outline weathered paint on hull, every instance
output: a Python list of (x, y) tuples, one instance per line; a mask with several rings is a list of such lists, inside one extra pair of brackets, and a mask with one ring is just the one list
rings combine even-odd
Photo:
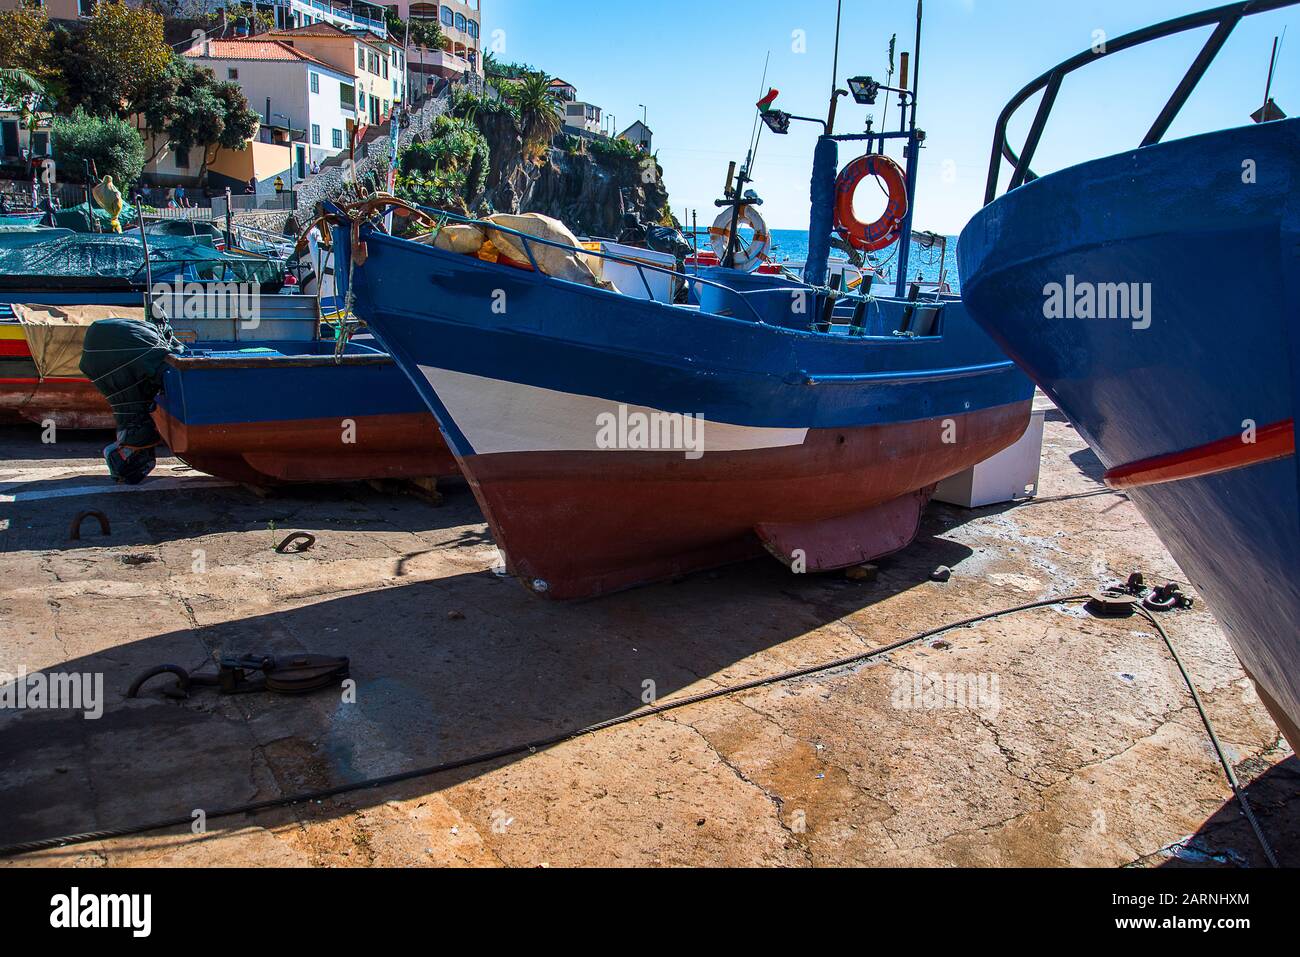
[(759, 556), (775, 547), (785, 563), (814, 572), (844, 567), (897, 551), (912, 541), (932, 485), (1014, 444), (1027, 427), (1032, 403), (1022, 402), (954, 416), (962, 442), (945, 444), (942, 420), (809, 431), (804, 444), (708, 454), (690, 461), (679, 451), (567, 451), (494, 453), (466, 457), (461, 463), (511, 571), (544, 596), (560, 600), (591, 597)]
[(153, 412), (155, 422), (173, 453), (195, 469), (223, 478), (255, 484), (273, 484), (428, 478), (457, 475), (457, 465), (441, 436), (433, 416), (428, 412), (354, 417), (354, 442), (344, 443), (339, 418), (204, 425), (185, 424), (160, 407)]
[(51, 420), (58, 428), (108, 430), (115, 428), (114, 418), (106, 400), (86, 378), (48, 379), (0, 379), (0, 421), (7, 421), (13, 424), (32, 423), (40, 425)]

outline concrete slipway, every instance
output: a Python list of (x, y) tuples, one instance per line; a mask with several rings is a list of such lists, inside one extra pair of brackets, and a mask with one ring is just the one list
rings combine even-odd
[[(1059, 415), (1050, 413), (1040, 501), (973, 512), (933, 505), (915, 546), (884, 563), (875, 582), (795, 576), (766, 560), (579, 605), (547, 604), (491, 571), (496, 554), (471, 493), (452, 485), (441, 505), (364, 486), (310, 488), (263, 497), (212, 482), (164, 459), (148, 492), (108, 493), (95, 435), (41, 445), (37, 430), (0, 429), (0, 624), (0, 671), (103, 672), (107, 707), (99, 721), (60, 711), (0, 711), (0, 844), (184, 815), (430, 764), (576, 728), (639, 708), (647, 679), (661, 700), (860, 651), (943, 623), (1043, 597), (1086, 591), (1140, 568), (1150, 580), (1182, 576), (1131, 504), (1098, 484), (1099, 464)], [(1239, 814), (1172, 661), (1143, 620), (1102, 621), (1056, 606), (958, 631), (879, 661), (706, 702), (516, 758), (283, 810), (213, 821), (202, 838), (180, 828), (10, 858), (5, 865), (1216, 865), (1260, 864), (1262, 857)], [(1300, 865), (1300, 770), (1211, 618), (1201, 605), (1165, 619), (1283, 862)], [(221, 651), (302, 651), (351, 655), (358, 701), (345, 705), (332, 690), (303, 698), (197, 694), (186, 703), (122, 697), (134, 675), (162, 661), (197, 669)], [(996, 679), (996, 698), (943, 708), (906, 694), (915, 672)], [(69, 519), (86, 507), (107, 512), (113, 535), (68, 542)], [(318, 536), (306, 555), (278, 556), (272, 546), (298, 529)], [(946, 585), (928, 580), (938, 564), (955, 571)]]

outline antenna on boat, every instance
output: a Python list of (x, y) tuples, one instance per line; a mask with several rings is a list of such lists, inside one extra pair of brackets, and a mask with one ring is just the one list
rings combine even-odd
[(838, 88), (838, 64), (840, 47), (843, 0), (837, 0), (837, 7), (831, 93), (825, 131), (827, 135), (833, 134), (838, 101), (841, 96), (847, 96), (849, 91)]
[(1279, 52), (1280, 40), (1285, 37), (1285, 27), (1282, 37), (1274, 36), (1263, 104), (1259, 115), (1265, 120), (1271, 119), (1273, 110), (1270, 110), (1271, 98), (1271, 88), (1274, 77), (1275, 68)]
[[(915, 41), (911, 61), (912, 74), (910, 94), (910, 120), (907, 115), (907, 102), (900, 97), (904, 121), (903, 126), (908, 132), (905, 150), (906, 160), (906, 190), (908, 198), (908, 207), (903, 219), (899, 241), (895, 294), (899, 299), (904, 297), (908, 280), (907, 273), (909, 264), (920, 147), (924, 136), (916, 129), (916, 118), (920, 71), (923, 10), (923, 0), (917, 0)], [(907, 88), (907, 65), (902, 65), (901, 86)]]

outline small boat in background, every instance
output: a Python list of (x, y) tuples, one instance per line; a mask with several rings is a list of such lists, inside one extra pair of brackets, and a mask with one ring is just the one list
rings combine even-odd
[[(1300, 119), (1276, 119), (1269, 99), (1254, 125), (1162, 143), (1166, 131), (1233, 27), (1244, 17), (1296, 4), (1297, 0), (1255, 0), (1187, 16), (1110, 41), (1104, 54), (1089, 50), (1049, 71), (1017, 94), (998, 121), (985, 205), (965, 229), (958, 244), (964, 294), (973, 315), (1041, 386), (1098, 454), (1108, 483), (1130, 496), (1213, 611), (1263, 700), (1294, 748), (1300, 748), (1300, 510), (1294, 424), (1300, 380)], [(1212, 38), (1138, 149), (1036, 178), (1029, 167), (1061, 81), (1074, 70), (1142, 43), (1203, 27), (1215, 27)], [(1007, 143), (1006, 126), (1021, 104), (1046, 91), (1019, 157)], [(1008, 193), (997, 199), (1003, 156), (1013, 164)]]
[[(77, 368), (80, 348), (70, 363), (53, 356), (47, 358), (44, 346), (49, 330), (36, 330), (21, 323), (11, 305), (0, 305), (0, 423), (44, 425), (51, 422), (58, 428), (81, 429), (112, 429), (114, 424), (113, 412), (105, 399)], [(29, 335), (38, 337), (35, 356)]]
[(238, 343), (197, 343), (183, 353), (167, 356), (153, 418), (171, 452), (196, 469), (216, 476), (256, 485), (384, 479), (431, 479), (458, 474), (457, 466), (433, 417), (389, 355), (354, 341), (336, 355), (335, 343), (317, 339), (313, 341)]

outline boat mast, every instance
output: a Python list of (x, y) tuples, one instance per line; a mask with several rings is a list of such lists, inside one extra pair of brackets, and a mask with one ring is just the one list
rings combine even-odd
[(916, 115), (920, 73), (923, 0), (917, 0), (915, 44), (912, 59), (912, 74), (911, 104), (906, 151), (906, 173), (908, 208), (904, 218), (899, 244), (895, 297), (905, 298), (908, 279), (908, 272), (919, 163), (920, 139), (917, 134)]

